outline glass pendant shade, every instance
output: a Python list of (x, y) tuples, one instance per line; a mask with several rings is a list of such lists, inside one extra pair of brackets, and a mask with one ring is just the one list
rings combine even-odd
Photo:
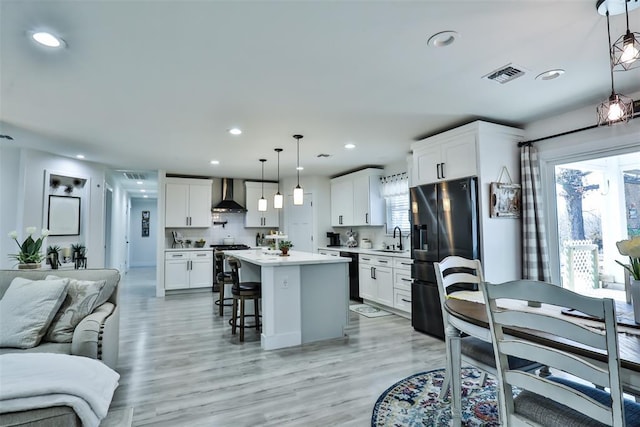
[(297, 141), (297, 168), (296, 166), (297, 173), (297, 185), (294, 189), (293, 196), (293, 205), (303, 205), (303, 195), (304, 193), (299, 181), (300, 162), (299, 161), (299, 147), (300, 139), (304, 137), (301, 135), (292, 135)]
[(294, 188), (293, 197), (293, 201), (294, 205), (303, 205), (303, 189), (298, 185)]
[(274, 196), (274, 208), (277, 209), (282, 209), (283, 207), (283, 195), (280, 193), (279, 188), (279, 181), (280, 183), (279, 174), (279, 163), (280, 165), (279, 159), (280, 153), (284, 150), (281, 148), (277, 148), (273, 150), (278, 153), (277, 171), (277, 175), (278, 187), (277, 192)]
[(262, 169), (261, 190), (261, 197), (258, 202), (258, 211), (259, 211), (263, 212), (267, 210), (267, 201), (264, 197), (264, 162), (266, 162), (266, 159), (259, 159), (262, 164)]

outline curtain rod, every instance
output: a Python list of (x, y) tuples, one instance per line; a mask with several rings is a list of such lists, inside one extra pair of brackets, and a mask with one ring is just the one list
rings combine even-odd
[[(529, 146), (533, 145), (533, 143), (553, 138), (567, 135), (592, 129), (599, 127), (597, 124), (593, 125), (560, 133), (532, 140), (518, 142), (518, 147)], [(628, 120), (632, 120), (636, 118), (640, 117), (640, 100), (638, 100), (633, 102), (634, 110), (638, 111)]]

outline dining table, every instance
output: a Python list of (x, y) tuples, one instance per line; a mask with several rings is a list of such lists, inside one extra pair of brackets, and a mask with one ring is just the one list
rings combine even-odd
[[(448, 344), (447, 350), (449, 369), (451, 373), (451, 406), (453, 426), (461, 426), (461, 374), (460, 340), (463, 335), (470, 335), (491, 343), (490, 330), (482, 292), (478, 291), (462, 291), (450, 295), (445, 302), (444, 307), (449, 316), (449, 321), (445, 328)], [(618, 323), (618, 340), (621, 365), (620, 376), (624, 392), (640, 397), (640, 326), (621, 314)], [(542, 332), (523, 329), (507, 329), (509, 336), (524, 338), (548, 346), (587, 357), (597, 364), (603, 364), (607, 361), (605, 354), (594, 349), (557, 336), (550, 332)], [(497, 307), (527, 310), (543, 310), (547, 313), (590, 327), (604, 330), (604, 325), (600, 320), (590, 318), (553, 305), (542, 304), (538, 307), (530, 306), (527, 302), (500, 299)], [(631, 313), (631, 305), (616, 300), (616, 313)]]

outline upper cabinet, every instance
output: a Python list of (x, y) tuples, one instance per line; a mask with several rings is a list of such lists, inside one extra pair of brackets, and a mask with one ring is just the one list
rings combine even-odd
[(165, 206), (165, 227), (187, 228), (190, 227), (209, 227), (211, 224), (211, 194), (212, 180), (183, 178), (166, 178)]
[(384, 225), (385, 221), (385, 205), (380, 193), (380, 177), (382, 173), (381, 169), (369, 168), (335, 178), (331, 180), (331, 226), (351, 226)]
[[(245, 227), (270, 227), (279, 228), (279, 209), (275, 209), (273, 205), (273, 201), (278, 188), (278, 183), (264, 182), (264, 194), (262, 188), (263, 183), (250, 181), (245, 181), (245, 189), (246, 199), (245, 204), (247, 211), (245, 217)], [(267, 211), (258, 211), (258, 200), (262, 197), (262, 193), (267, 201)]]
[(412, 184), (416, 185), (460, 178), (477, 175), (476, 156), (476, 135), (470, 132), (469, 134), (457, 135), (451, 138), (442, 138), (434, 142), (429, 138), (416, 144), (413, 154), (414, 163), (413, 168), (414, 174)]

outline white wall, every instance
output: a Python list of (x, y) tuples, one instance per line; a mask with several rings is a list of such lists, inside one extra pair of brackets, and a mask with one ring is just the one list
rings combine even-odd
[[(46, 203), (49, 185), (45, 181), (45, 171), (54, 171), (63, 173), (68, 176), (87, 177), (91, 182), (85, 190), (86, 196), (82, 202), (81, 223), (82, 233), (75, 242), (80, 241), (86, 245), (88, 257), (88, 268), (102, 267), (104, 262), (104, 199), (102, 195), (104, 184), (105, 167), (99, 164), (71, 159), (35, 150), (8, 148), (2, 145), (0, 180), (3, 191), (0, 196), (2, 217), (0, 221), (0, 233), (3, 237), (0, 256), (0, 264), (5, 268), (13, 267), (13, 261), (7, 262), (8, 254), (15, 253), (15, 248), (6, 245), (7, 235), (11, 230), (17, 230), (21, 238), (26, 226), (34, 226), (39, 229), (47, 227)], [(52, 237), (52, 241), (60, 240), (60, 237)]]
[[(131, 213), (129, 242), (130, 248), (130, 267), (156, 267), (156, 248), (158, 228), (157, 203), (157, 199), (151, 199), (133, 198), (131, 201)], [(150, 211), (149, 237), (142, 237), (142, 211)]]

